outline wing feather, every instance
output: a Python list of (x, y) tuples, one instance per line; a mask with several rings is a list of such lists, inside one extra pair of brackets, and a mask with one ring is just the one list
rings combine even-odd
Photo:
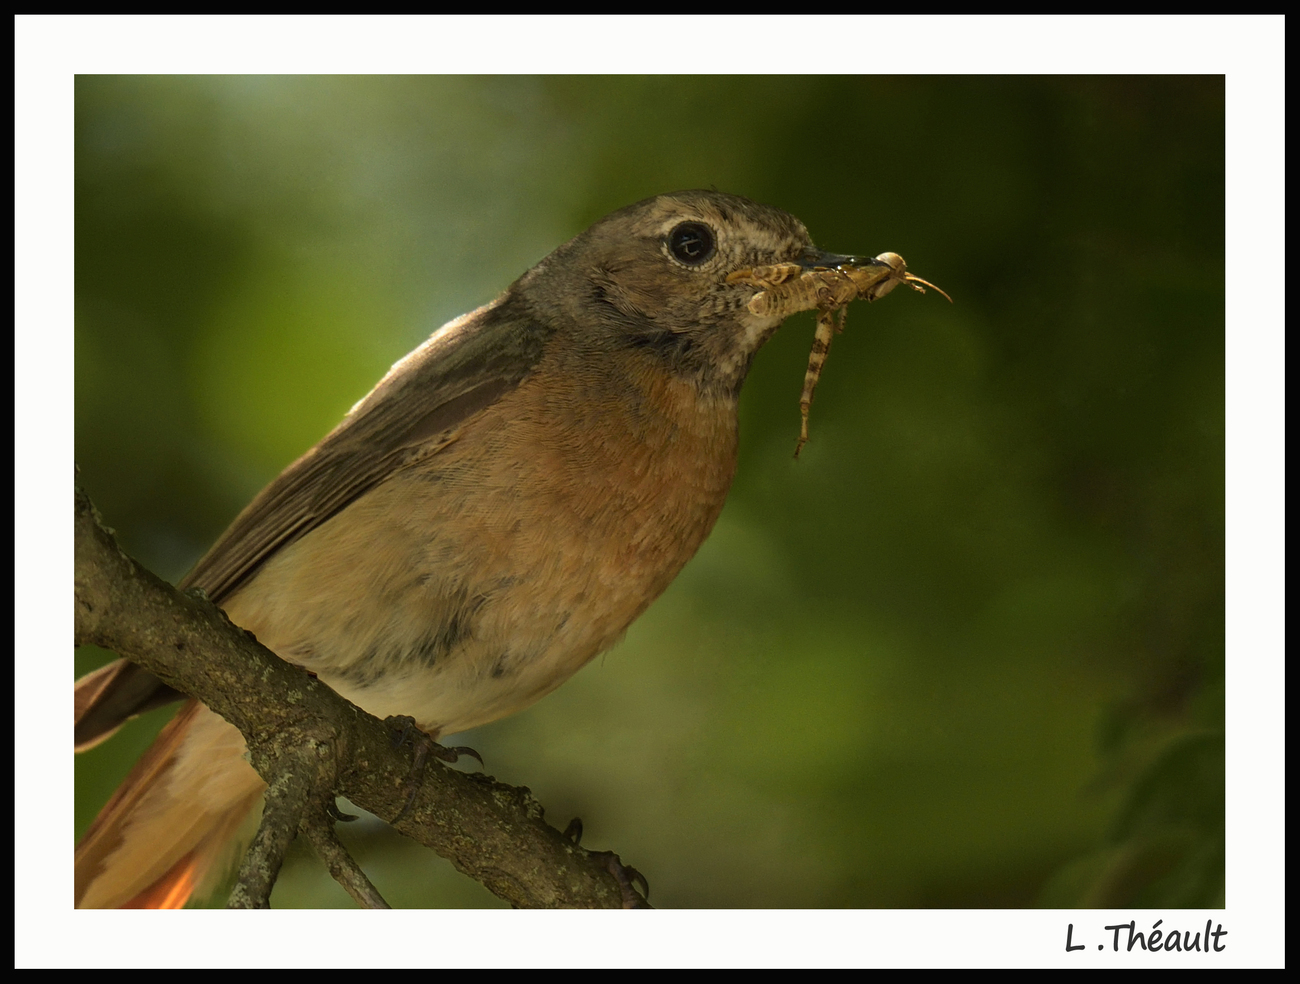
[[(443, 326), (422, 345), (399, 362), (329, 435), (286, 469), (249, 504), (180, 584), (181, 588), (200, 587), (219, 605), (250, 578), (279, 550), (310, 532), (399, 469), (440, 451), (455, 440), (465, 423), (519, 385), (540, 359), (550, 330), (541, 324), (514, 290), (509, 290), (493, 302)], [(106, 738), (130, 717), (183, 696), (143, 669), (122, 660), (81, 679), (76, 688), (76, 745), (82, 750)]]

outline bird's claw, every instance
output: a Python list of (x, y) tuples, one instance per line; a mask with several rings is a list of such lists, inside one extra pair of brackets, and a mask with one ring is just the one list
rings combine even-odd
[[(601, 852), (596, 856), (603, 856), (606, 868), (619, 884), (622, 897), (622, 908), (627, 909), (640, 909), (651, 908), (647, 901), (649, 892), (648, 881), (636, 868), (624, 865), (615, 852)], [(639, 894), (635, 886), (639, 883), (642, 890)]]
[(394, 732), (393, 745), (398, 748), (405, 744), (412, 744), (414, 753), (411, 771), (406, 781), (408, 788), (404, 805), (390, 823), (395, 824), (405, 817), (413, 805), (428, 758), (432, 755), (436, 759), (448, 764), (457, 762), (461, 755), (468, 755), (477, 760), (480, 766), (484, 765), (481, 755), (471, 748), (465, 746), (447, 747), (440, 745), (430, 736), (418, 728), (413, 718), (403, 715), (386, 718), (385, 722)]
[(435, 742), (429, 753), (439, 760), (449, 764), (458, 762), (460, 755), (467, 755), (473, 758), (479, 763), (480, 767), (484, 766), (483, 759), (477, 751), (467, 746), (447, 747), (439, 745)]

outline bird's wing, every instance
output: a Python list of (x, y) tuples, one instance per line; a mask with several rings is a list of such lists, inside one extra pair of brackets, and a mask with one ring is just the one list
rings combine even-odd
[(518, 309), (519, 303), (508, 293), (491, 304), (444, 326), (419, 348), (398, 363), (328, 436), (279, 475), (245, 508), (181, 584), (181, 588), (202, 587), (217, 604), (248, 580), (275, 552), (314, 529), (403, 466), (446, 447), (466, 422), (515, 388), (541, 357), (546, 332)]
[[(242, 512), (181, 583), (181, 588), (200, 587), (218, 604), (249, 580), (277, 551), (313, 530), (400, 468), (439, 451), (455, 440), (462, 425), (519, 385), (540, 358), (549, 330), (540, 325), (517, 295), (509, 290), (495, 301), (442, 327), (423, 345), (398, 363), (330, 434), (273, 480)], [(145, 671), (122, 660), (79, 680), (75, 692), (76, 717), (75, 744), (80, 750), (101, 742), (130, 717), (182, 696)]]

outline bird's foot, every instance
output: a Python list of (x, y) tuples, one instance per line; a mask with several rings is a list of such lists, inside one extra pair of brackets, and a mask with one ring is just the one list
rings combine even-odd
[(410, 773), (406, 781), (408, 788), (406, 800), (398, 815), (390, 822), (395, 824), (405, 816), (413, 805), (426, 764), (430, 756), (442, 762), (450, 764), (457, 762), (461, 755), (468, 755), (477, 760), (481, 768), (484, 764), (482, 758), (474, 749), (465, 746), (449, 747), (440, 745), (430, 736), (418, 728), (413, 718), (404, 715), (388, 717), (385, 722), (394, 732), (393, 744), (396, 748), (410, 743), (415, 752)]
[[(604, 859), (606, 868), (619, 884), (622, 897), (622, 908), (627, 909), (645, 909), (652, 908), (648, 903), (649, 888), (647, 880), (637, 869), (623, 864), (617, 854), (610, 852), (592, 852), (593, 856)], [(638, 883), (641, 888), (641, 893), (635, 888)]]

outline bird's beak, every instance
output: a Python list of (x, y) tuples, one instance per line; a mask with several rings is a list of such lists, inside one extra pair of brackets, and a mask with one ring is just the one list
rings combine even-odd
[(894, 271), (892, 266), (886, 261), (872, 257), (864, 257), (853, 255), (834, 254), (814, 248), (805, 249), (798, 263), (806, 272), (821, 269), (853, 268), (855, 272), (853, 279), (863, 294), (876, 284), (887, 279)]
[(800, 259), (800, 266), (806, 270), (831, 270), (845, 266), (853, 266), (858, 269), (869, 269), (874, 266), (880, 270), (880, 279), (887, 278), (893, 269), (891, 265), (873, 256), (846, 256), (842, 253), (829, 253), (814, 246), (806, 249)]

